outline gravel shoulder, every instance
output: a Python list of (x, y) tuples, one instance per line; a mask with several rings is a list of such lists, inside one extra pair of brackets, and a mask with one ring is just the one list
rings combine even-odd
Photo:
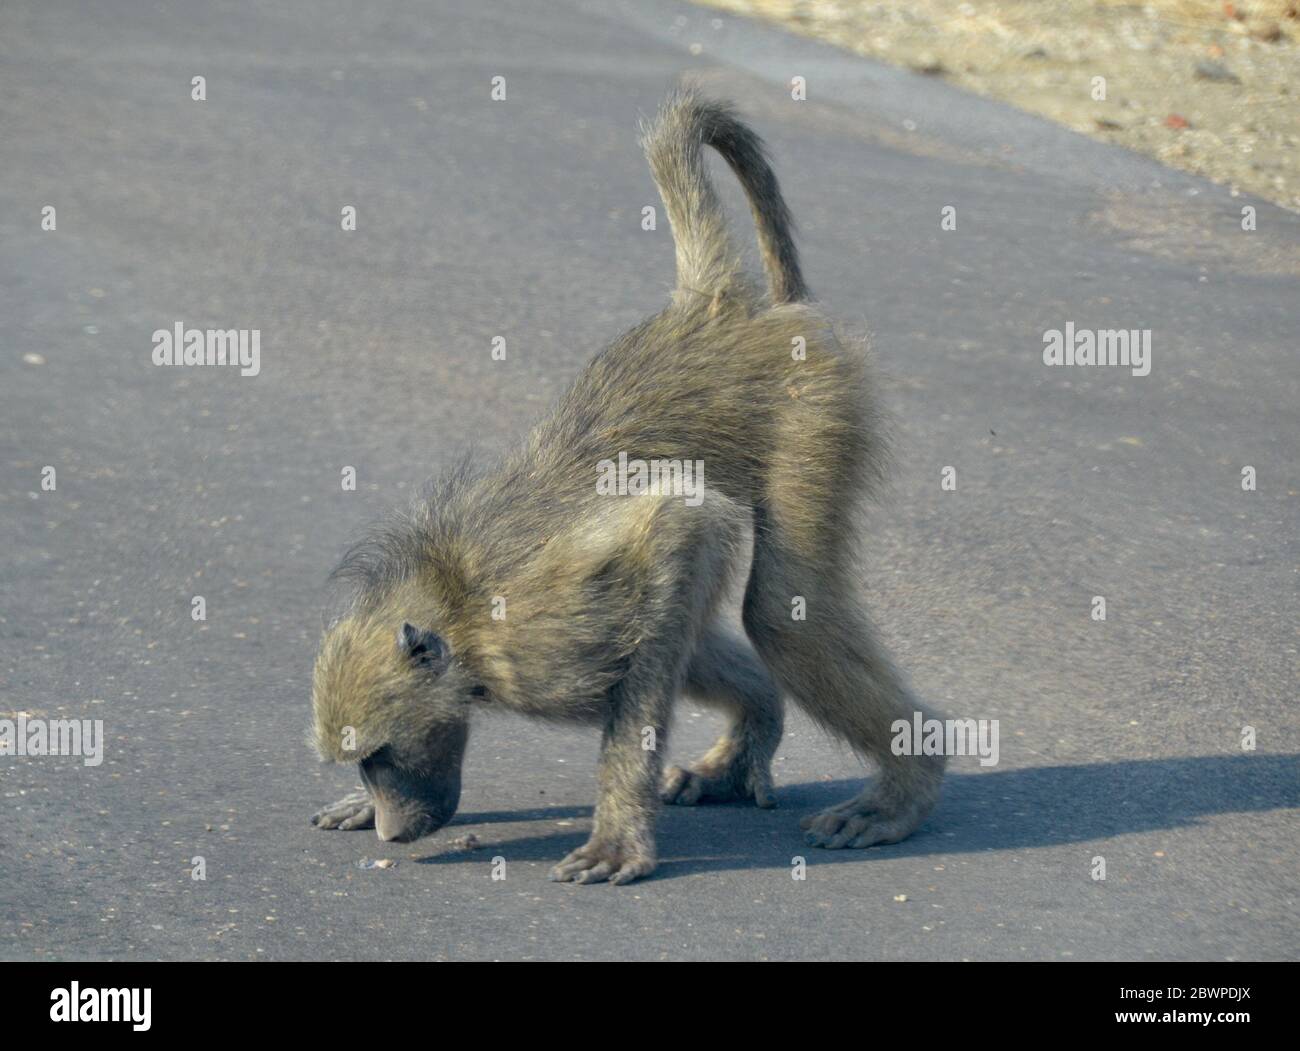
[(1081, 4), (1035, 0), (906, 0), (703, 0), (707, 5), (777, 22), (787, 28), (917, 72), (944, 78), (967, 90), (1010, 103), (1095, 138), (1121, 145), (1228, 187), (1300, 212), (1300, 109), (1292, 85), (1300, 83), (1300, 17), (1295, 0), (1225, 3), (1208, 0), (1153, 0), (1145, 5), (1101, 0)]

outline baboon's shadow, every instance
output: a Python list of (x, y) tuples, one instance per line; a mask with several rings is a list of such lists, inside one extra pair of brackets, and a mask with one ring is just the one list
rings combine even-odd
[[(782, 866), (798, 853), (819, 864), (867, 864), (875, 856), (905, 857), (1039, 847), (1096, 840), (1137, 832), (1194, 825), (1202, 815), (1300, 808), (1300, 756), (1256, 754), (1141, 760), (948, 774), (941, 804), (917, 833), (903, 843), (864, 850), (825, 851), (805, 846), (797, 819), (855, 794), (863, 782), (848, 780), (778, 785), (778, 808), (768, 811), (737, 804), (665, 808), (658, 825), (660, 865), (653, 879), (667, 879), (701, 872)], [(580, 819), (572, 830), (494, 841), (482, 834), (483, 850), (468, 853), (441, 849), (419, 861), (423, 864), (450, 864), (481, 859), (487, 849), (511, 859), (552, 863), (585, 841), (592, 808), (571, 806), (460, 814), (451, 828), (458, 835), (459, 827), (538, 820)]]

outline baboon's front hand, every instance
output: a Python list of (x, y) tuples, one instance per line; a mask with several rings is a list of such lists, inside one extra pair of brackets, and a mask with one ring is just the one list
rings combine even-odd
[(634, 835), (612, 840), (599, 840), (594, 836), (585, 845), (572, 852), (550, 871), (550, 879), (559, 882), (594, 883), (607, 881), (616, 885), (628, 883), (653, 872), (657, 863), (653, 847)]
[(312, 824), (321, 829), (332, 829), (347, 830), (373, 828), (375, 819), (375, 808), (366, 792), (360, 791), (349, 795), (317, 812), (311, 819)]

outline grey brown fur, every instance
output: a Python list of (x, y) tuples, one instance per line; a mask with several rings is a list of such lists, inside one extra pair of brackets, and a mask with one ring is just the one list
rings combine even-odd
[[(314, 737), (322, 757), (360, 764), (367, 790), (317, 814), (320, 828), (376, 827), (383, 839), (409, 840), (437, 829), (454, 814), (471, 709), (489, 707), (602, 727), (598, 798), (591, 838), (551, 871), (557, 881), (626, 883), (655, 869), (654, 820), (658, 804), (743, 799), (774, 805), (769, 763), (783, 733), (782, 691), (878, 767), (878, 777), (862, 794), (803, 822), (810, 844), (836, 849), (900, 841), (919, 825), (938, 799), (942, 759), (892, 755), (891, 724), (922, 710), (876, 641), (854, 592), (854, 505), (882, 473), (885, 458), (865, 355), (840, 344), (807, 298), (786, 207), (760, 141), (728, 108), (686, 91), (671, 96), (642, 139), (675, 235), (678, 275), (672, 303), (599, 353), (520, 449), (488, 472), (454, 471), (408, 514), (380, 529), (339, 567), (359, 585), (351, 612), (325, 634), (313, 676)], [(631, 458), (704, 462), (709, 488), (698, 507), (672, 495), (623, 497), (596, 494), (596, 464), (624, 452)], [(701, 155), (706, 144), (726, 158), (749, 196), (769, 285), (766, 297), (744, 276)], [(660, 769), (673, 702), (684, 691), (727, 714), (730, 729), (690, 769)], [(716, 623), (717, 602), (744, 548), (748, 525), (754, 535), (743, 609), (745, 642)], [(795, 597), (806, 602), (806, 620), (791, 616)], [(806, 359), (791, 354), (797, 336), (806, 340)], [(653, 728), (657, 747), (643, 748), (645, 728)]]

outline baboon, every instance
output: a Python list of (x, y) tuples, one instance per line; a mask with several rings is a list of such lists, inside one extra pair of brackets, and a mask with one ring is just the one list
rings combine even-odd
[[(727, 107), (688, 88), (672, 94), (641, 139), (673, 230), (678, 281), (669, 305), (600, 352), (520, 448), (487, 472), (461, 466), (433, 485), (423, 499), (350, 551), (336, 572), (357, 586), (348, 614), (325, 632), (313, 676), (314, 740), (322, 758), (357, 763), (366, 789), (316, 814), (320, 828), (376, 827), (380, 839), (406, 842), (437, 830), (456, 812), (471, 710), (489, 708), (601, 726), (598, 791), (591, 837), (550, 872), (557, 881), (626, 883), (656, 868), (653, 826), (658, 805), (739, 799), (774, 806), (770, 763), (783, 731), (782, 694), (789, 694), (819, 724), (879, 767), (875, 781), (858, 796), (803, 821), (809, 844), (834, 849), (900, 841), (918, 826), (939, 798), (942, 758), (891, 754), (891, 723), (923, 710), (878, 644), (855, 595), (854, 506), (881, 476), (885, 454), (866, 352), (842, 345), (810, 302), (791, 235), (792, 222), (760, 139)], [(643, 461), (702, 463), (709, 474), (702, 502), (659, 491), (620, 497), (597, 492), (597, 465), (621, 454)], [(766, 294), (745, 276), (705, 165), (703, 146), (717, 150), (738, 178), (751, 205), (767, 280)], [(725, 713), (731, 724), (718, 742), (690, 768), (660, 769), (673, 704), (682, 691)], [(718, 624), (715, 607), (749, 537), (753, 535), (742, 619), (748, 643)]]

